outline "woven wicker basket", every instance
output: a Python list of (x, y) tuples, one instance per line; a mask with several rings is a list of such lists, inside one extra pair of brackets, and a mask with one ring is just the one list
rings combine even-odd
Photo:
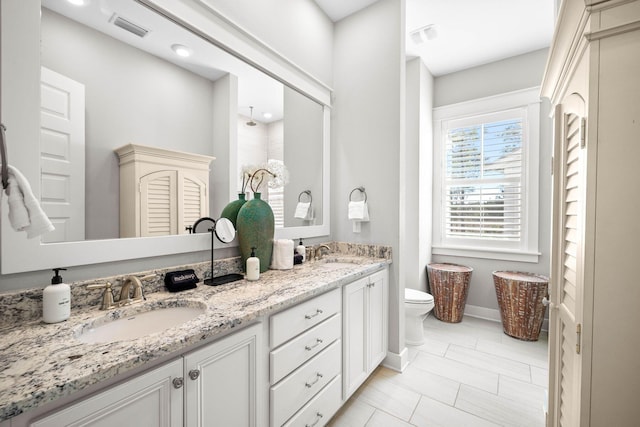
[(521, 272), (497, 271), (492, 273), (504, 331), (508, 335), (525, 341), (537, 341), (539, 336), (543, 321), (545, 310), (542, 300), (547, 294), (548, 284), (548, 278), (544, 276)]
[(434, 299), (434, 314), (436, 318), (442, 321), (452, 323), (457, 323), (462, 320), (471, 276), (473, 269), (469, 267), (455, 264), (443, 263), (435, 263), (427, 265), (430, 289)]

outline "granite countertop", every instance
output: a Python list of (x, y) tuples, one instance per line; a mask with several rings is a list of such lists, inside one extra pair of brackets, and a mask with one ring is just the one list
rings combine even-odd
[[(67, 321), (55, 324), (45, 324), (40, 320), (18, 323), (14, 326), (1, 328), (0, 357), (0, 422), (34, 408), (166, 356), (177, 355), (195, 345), (214, 338), (234, 328), (239, 328), (255, 320), (385, 268), (390, 259), (355, 256), (329, 257), (322, 261), (305, 263), (290, 270), (270, 270), (262, 274), (259, 281), (252, 282), (243, 280), (215, 287), (199, 284), (197, 288), (179, 293), (157, 292), (147, 295), (147, 300), (142, 303), (108, 311), (100, 311), (96, 305), (74, 310)], [(204, 313), (192, 320), (163, 332), (127, 341), (88, 344), (76, 340), (77, 333), (92, 320), (108, 316), (115, 318), (161, 306), (184, 305), (202, 306), (206, 306)], [(336, 264), (336, 268), (327, 268), (320, 265), (332, 261), (350, 264)]]

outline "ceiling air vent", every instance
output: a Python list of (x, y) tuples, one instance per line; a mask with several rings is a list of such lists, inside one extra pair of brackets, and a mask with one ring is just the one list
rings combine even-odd
[(116, 26), (121, 28), (141, 38), (145, 36), (150, 32), (146, 29), (120, 16), (114, 14), (112, 18), (111, 17), (111, 22)]

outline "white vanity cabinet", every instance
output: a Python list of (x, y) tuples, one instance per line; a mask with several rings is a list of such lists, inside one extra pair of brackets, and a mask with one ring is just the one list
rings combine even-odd
[(335, 289), (270, 317), (270, 410), (271, 426), (312, 426), (319, 427), (327, 423), (342, 404), (340, 389), (341, 373), (342, 342), (341, 337), (342, 320), (341, 313), (341, 289)]
[(174, 383), (179, 385), (183, 374), (183, 362), (181, 358), (132, 379), (124, 383), (97, 394), (30, 424), (31, 427), (56, 427), (72, 425), (87, 425), (99, 427), (123, 426), (146, 426), (173, 427), (182, 425), (184, 396), (182, 388), (176, 388)]
[(386, 356), (387, 348), (388, 314), (388, 270), (386, 269), (346, 285), (343, 289), (343, 314), (344, 318), (343, 339), (344, 343), (343, 364), (343, 398), (345, 402), (353, 393), (367, 378)]
[(242, 426), (253, 427), (265, 425), (259, 418), (259, 406), (263, 404), (257, 400), (266, 398), (258, 382), (261, 376), (260, 368), (262, 325), (256, 324), (243, 329), (141, 375), (132, 378), (121, 384), (108, 389), (29, 424), (32, 427), (59, 427), (64, 425), (119, 426), (158, 426), (162, 427), (193, 426)]
[(147, 237), (180, 234), (186, 233), (185, 227), (194, 224), (196, 220), (209, 215), (209, 171), (210, 163), (215, 157), (133, 144), (129, 144), (115, 150), (119, 157), (120, 171), (120, 237)]
[(257, 416), (261, 389), (259, 383), (261, 363), (259, 359), (264, 353), (260, 352), (261, 344), (261, 325), (257, 324), (188, 354), (184, 358), (185, 406), (185, 426), (239, 426), (254, 427), (262, 425)]

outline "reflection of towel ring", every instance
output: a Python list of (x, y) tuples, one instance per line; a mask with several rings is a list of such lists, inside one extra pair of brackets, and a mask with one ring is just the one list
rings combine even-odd
[(356, 191), (358, 191), (363, 194), (364, 198), (364, 202), (368, 201), (367, 200), (367, 195), (364, 187), (360, 186), (361, 187), (357, 187), (352, 190), (349, 196), (349, 201), (353, 201), (352, 198), (353, 193)]
[(305, 190), (300, 193), (298, 198), (298, 202), (301, 202), (301, 199), (304, 193), (305, 194), (309, 197), (308, 203), (310, 203), (312, 202), (312, 198), (311, 191), (309, 190)]

